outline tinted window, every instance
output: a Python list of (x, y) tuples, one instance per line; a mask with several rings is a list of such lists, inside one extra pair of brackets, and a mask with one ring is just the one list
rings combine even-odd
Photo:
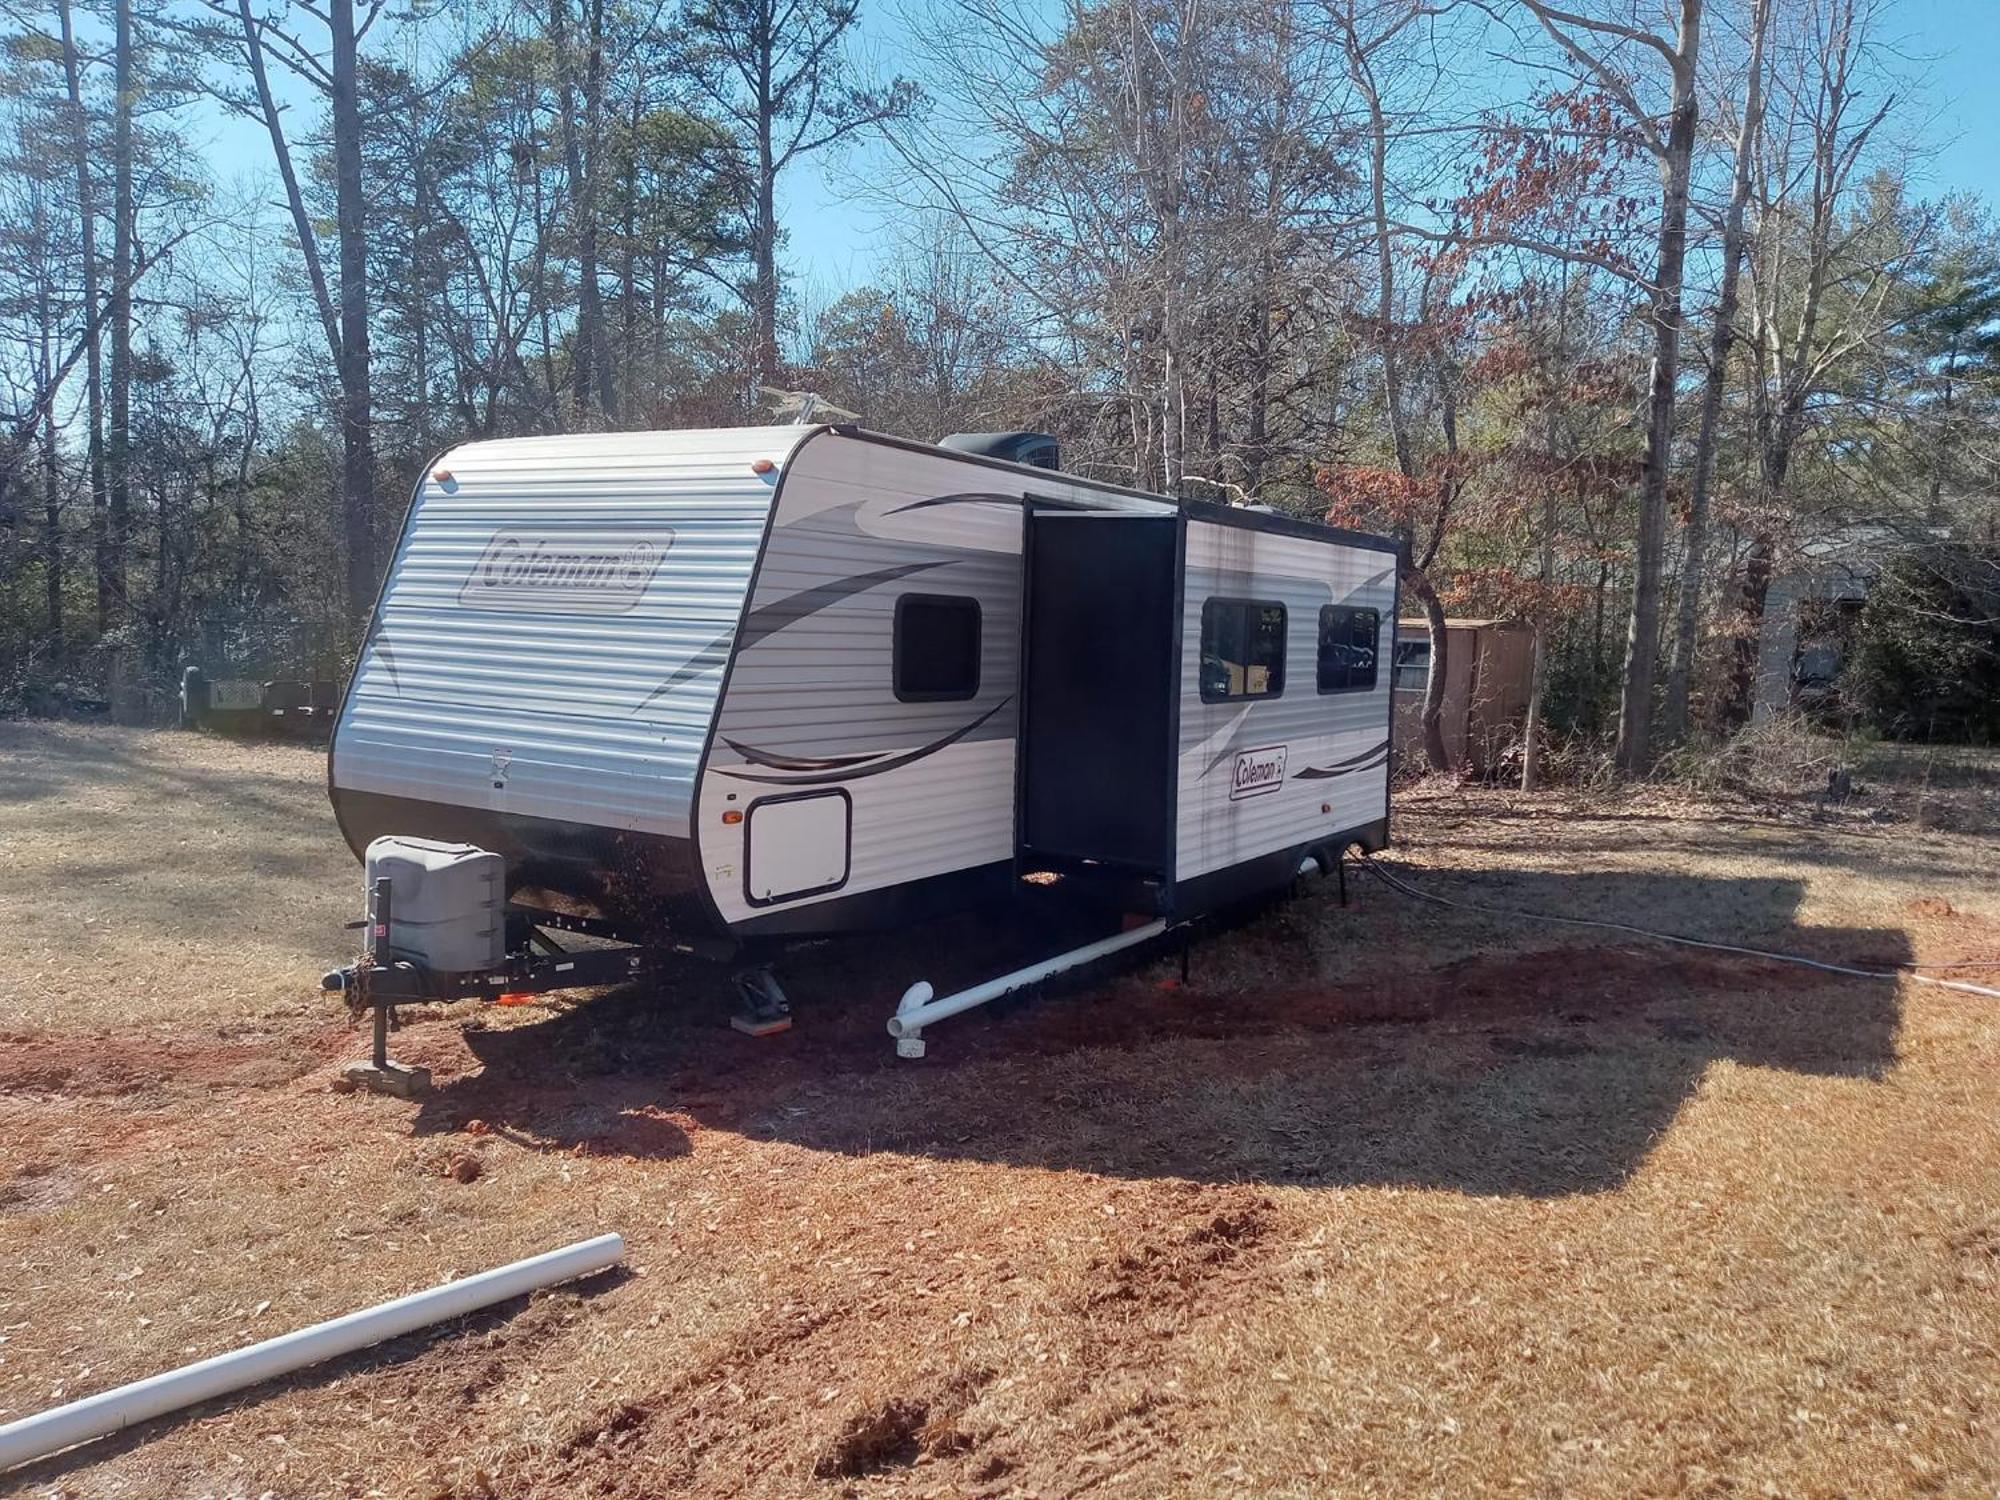
[(893, 675), (895, 697), (903, 701), (941, 701), (973, 698), (977, 694), (980, 674), (981, 614), (978, 601), (964, 596), (904, 595), (897, 600), (894, 628)]
[(1201, 700), (1209, 703), (1280, 696), (1283, 692), (1287, 614), (1284, 605), (1275, 602), (1211, 598), (1203, 605), (1200, 676)]
[(1320, 694), (1372, 690), (1377, 682), (1377, 647), (1380, 619), (1378, 610), (1328, 605), (1320, 610), (1317, 664), (1317, 686)]

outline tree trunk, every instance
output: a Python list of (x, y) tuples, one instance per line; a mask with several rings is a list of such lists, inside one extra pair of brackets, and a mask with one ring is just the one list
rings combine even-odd
[(1377, 321), (1388, 421), (1399, 469), (1407, 478), (1416, 478), (1414, 451), (1403, 395), (1398, 341), (1394, 250), (1386, 203), (1387, 121), (1369, 61), (1350, 20), (1345, 36), (1350, 76), (1359, 88), (1369, 113), (1370, 201), (1378, 282)]
[(1743, 117), (1739, 126), (1732, 191), (1723, 226), (1723, 258), (1719, 300), (1712, 337), (1694, 461), (1673, 649), (1667, 685), (1663, 731), (1667, 742), (1680, 742), (1688, 733), (1690, 684), (1699, 635), (1700, 601), (1704, 583), (1707, 523), (1729, 362), (1736, 336), (1740, 275), (1746, 247), (1745, 219), (1763, 116), (1763, 58), (1772, 0), (1755, 0)]
[[(1797, 319), (1788, 348), (1780, 329), (1780, 298), (1775, 282), (1759, 310), (1757, 404), (1761, 480), (1757, 497), (1758, 529), (1746, 570), (1726, 696), (1720, 717), (1727, 725), (1746, 725), (1752, 717), (1766, 595), (1775, 565), (1777, 540), (1772, 531), (1787, 489), (1790, 462), (1813, 390), (1818, 326), (1831, 269), (1833, 229), (1842, 183), (1842, 162), (1858, 154), (1858, 142), (1841, 151), (1837, 143), (1845, 86), (1829, 89), (1832, 101), (1815, 130), (1814, 169), (1805, 275), (1792, 278), (1785, 290), (1797, 292)], [(1769, 394), (1771, 372), (1766, 362), (1766, 348), (1775, 352), (1778, 396), (1774, 407)], [(1848, 34), (1843, 32), (1836, 48), (1845, 49)]]
[(579, 204), (580, 215), (579, 252), (583, 267), (583, 297), (589, 308), (600, 412), (606, 424), (618, 422), (618, 404), (608, 325), (604, 315), (599, 280), (598, 214), (603, 131), (605, 0), (589, 0), (589, 42), (585, 68), (584, 129), (585, 169)]
[(756, 198), (751, 227), (754, 266), (752, 297), (752, 387), (775, 383), (779, 372), (777, 329), (779, 288), (775, 259), (776, 234), (775, 185), (777, 173), (774, 139), (774, 46), (772, 7), (767, 3), (758, 8), (752, 44), (757, 58), (755, 134), (757, 150)]
[(1746, 562), (1738, 601), (1736, 630), (1730, 642), (1729, 668), (1720, 717), (1724, 728), (1737, 729), (1748, 723), (1753, 712), (1761, 647), (1761, 630), (1774, 569), (1775, 539), (1768, 530), (1755, 534)]
[(603, 0), (589, 0), (589, 39), (583, 87), (582, 120), (578, 118), (577, 83), (566, 0), (550, 0), (551, 35), (557, 51), (562, 139), (578, 259), (578, 320), (572, 365), (579, 426), (601, 428), (612, 415), (607, 346), (599, 278), (597, 191), (602, 104)]
[(97, 627), (100, 634), (109, 627), (115, 596), (112, 588), (107, 479), (105, 468), (101, 340), (91, 324), (101, 304), (96, 239), (95, 183), (91, 167), (89, 116), (82, 97), (81, 66), (74, 36), (71, 0), (60, 0), (57, 7), (70, 120), (80, 234), (81, 284), (86, 324), (85, 381), (86, 443), (97, 602)]
[(339, 354), (343, 448), (341, 496), (346, 547), (346, 599), (350, 620), (358, 623), (371, 607), (377, 580), (374, 541), (374, 471), (361, 125), (357, 83), (357, 52), (353, 0), (331, 0), (328, 13), (332, 45), (332, 118), (336, 179), (336, 214), (340, 271), (339, 300)]
[(132, 119), (134, 102), (132, 0), (116, 0), (114, 23), (114, 99), (113, 129), (114, 215), (113, 284), (110, 292), (109, 427), (107, 451), (109, 576), (115, 614), (125, 616), (129, 606), (127, 554), (130, 525), (131, 288), (134, 252), (135, 222)]
[[(1344, 45), (1350, 78), (1357, 86), (1368, 109), (1371, 186), (1371, 215), (1378, 282), (1376, 316), (1385, 405), (1399, 472), (1410, 481), (1418, 477), (1414, 446), (1408, 419), (1399, 346), (1393, 239), (1386, 205), (1387, 121), (1370, 63), (1350, 13), (1344, 23)], [(1448, 664), (1448, 631), (1444, 609), (1423, 565), (1413, 562), (1404, 567), (1404, 582), (1425, 607), (1430, 650), (1425, 696), (1420, 722), (1427, 764), (1434, 773), (1450, 769), (1441, 724)], [(1448, 408), (1447, 424), (1454, 419)]]
[(1622, 683), (1616, 761), (1627, 775), (1641, 774), (1649, 763), (1652, 708), (1659, 640), (1668, 480), (1674, 425), (1691, 161), (1698, 115), (1696, 71), (1703, 0), (1682, 0), (1674, 66), (1673, 109), (1662, 169), (1663, 185), (1662, 213), (1651, 314), (1655, 338), (1647, 411), (1647, 446), (1636, 542), (1632, 602)]
[[(49, 401), (44, 414), (43, 473), (43, 516), (45, 635), (51, 658), (59, 660), (63, 652), (63, 560), (61, 527), (60, 434), (53, 401)], [(38, 277), (38, 365), (44, 390), (55, 382), (54, 327), (55, 314), (49, 270), (45, 256)], [(37, 240), (45, 247), (48, 243), (46, 215), (37, 211)]]
[(1548, 635), (1550, 622), (1548, 596), (1553, 584), (1554, 566), (1553, 542), (1557, 521), (1555, 491), (1545, 486), (1540, 541), (1540, 580), (1542, 596), (1534, 625), (1531, 685), (1525, 721), (1521, 786), (1523, 791), (1534, 791), (1540, 788), (1545, 706), (1550, 662)]
[(645, 426), (644, 413), (632, 390), (638, 365), (637, 342), (637, 254), (638, 152), (636, 143), (642, 119), (642, 100), (635, 95), (628, 127), (632, 143), (626, 151), (627, 170), (623, 184), (622, 251), (619, 275), (620, 296), (619, 323), (619, 377), (625, 388), (625, 396), (634, 409), (626, 419)]
[(1430, 653), (1424, 700), (1420, 716), (1420, 729), (1427, 765), (1434, 773), (1451, 769), (1442, 731), (1442, 715), (1446, 691), (1445, 651), (1448, 634), (1448, 624), (1443, 604), (1424, 570), (1413, 563), (1406, 563), (1402, 572), (1403, 585), (1417, 597), (1425, 612)]

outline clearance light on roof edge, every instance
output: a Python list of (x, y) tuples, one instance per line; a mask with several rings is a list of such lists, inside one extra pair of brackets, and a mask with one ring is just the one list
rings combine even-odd
[(750, 466), (752, 473), (760, 476), (772, 473), (776, 467), (775, 463), (767, 458), (760, 458), (753, 461)]

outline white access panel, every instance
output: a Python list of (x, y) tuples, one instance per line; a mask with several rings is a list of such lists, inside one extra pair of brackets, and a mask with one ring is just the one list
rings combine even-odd
[(833, 891), (846, 882), (850, 860), (851, 800), (844, 790), (761, 798), (749, 806), (746, 816), (746, 896), (752, 906), (762, 906), (797, 897)]

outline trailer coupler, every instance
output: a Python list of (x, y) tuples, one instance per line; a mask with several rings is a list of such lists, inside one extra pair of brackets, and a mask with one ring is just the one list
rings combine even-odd
[[(354, 995), (356, 1006), (448, 1002), (466, 999), (497, 1000), (504, 996), (541, 994), (564, 989), (601, 987), (629, 982), (657, 973), (675, 949), (616, 948), (564, 952), (511, 954), (501, 966), (464, 973), (441, 973), (401, 959), (384, 965), (356, 964), (324, 975), (322, 989)], [(357, 998), (364, 987), (368, 998)]]
[[(428, 1070), (396, 1063), (387, 1056), (387, 1037), (398, 1005), (444, 1003), (467, 999), (499, 1001), (570, 989), (596, 988), (628, 983), (659, 973), (674, 956), (697, 951), (693, 944), (647, 945), (626, 942), (610, 922), (511, 905), (507, 912), (511, 948), (501, 963), (466, 972), (444, 972), (392, 955), (392, 883), (386, 877), (375, 882), (369, 914), (362, 924), (367, 934), (364, 954), (357, 962), (321, 976), (322, 990), (345, 995), (354, 1016), (373, 1011), (373, 1046), (370, 1061), (350, 1064), (344, 1075), (351, 1085), (410, 1099), (428, 1090)], [(566, 949), (550, 932), (559, 931), (617, 940), (615, 946)]]

